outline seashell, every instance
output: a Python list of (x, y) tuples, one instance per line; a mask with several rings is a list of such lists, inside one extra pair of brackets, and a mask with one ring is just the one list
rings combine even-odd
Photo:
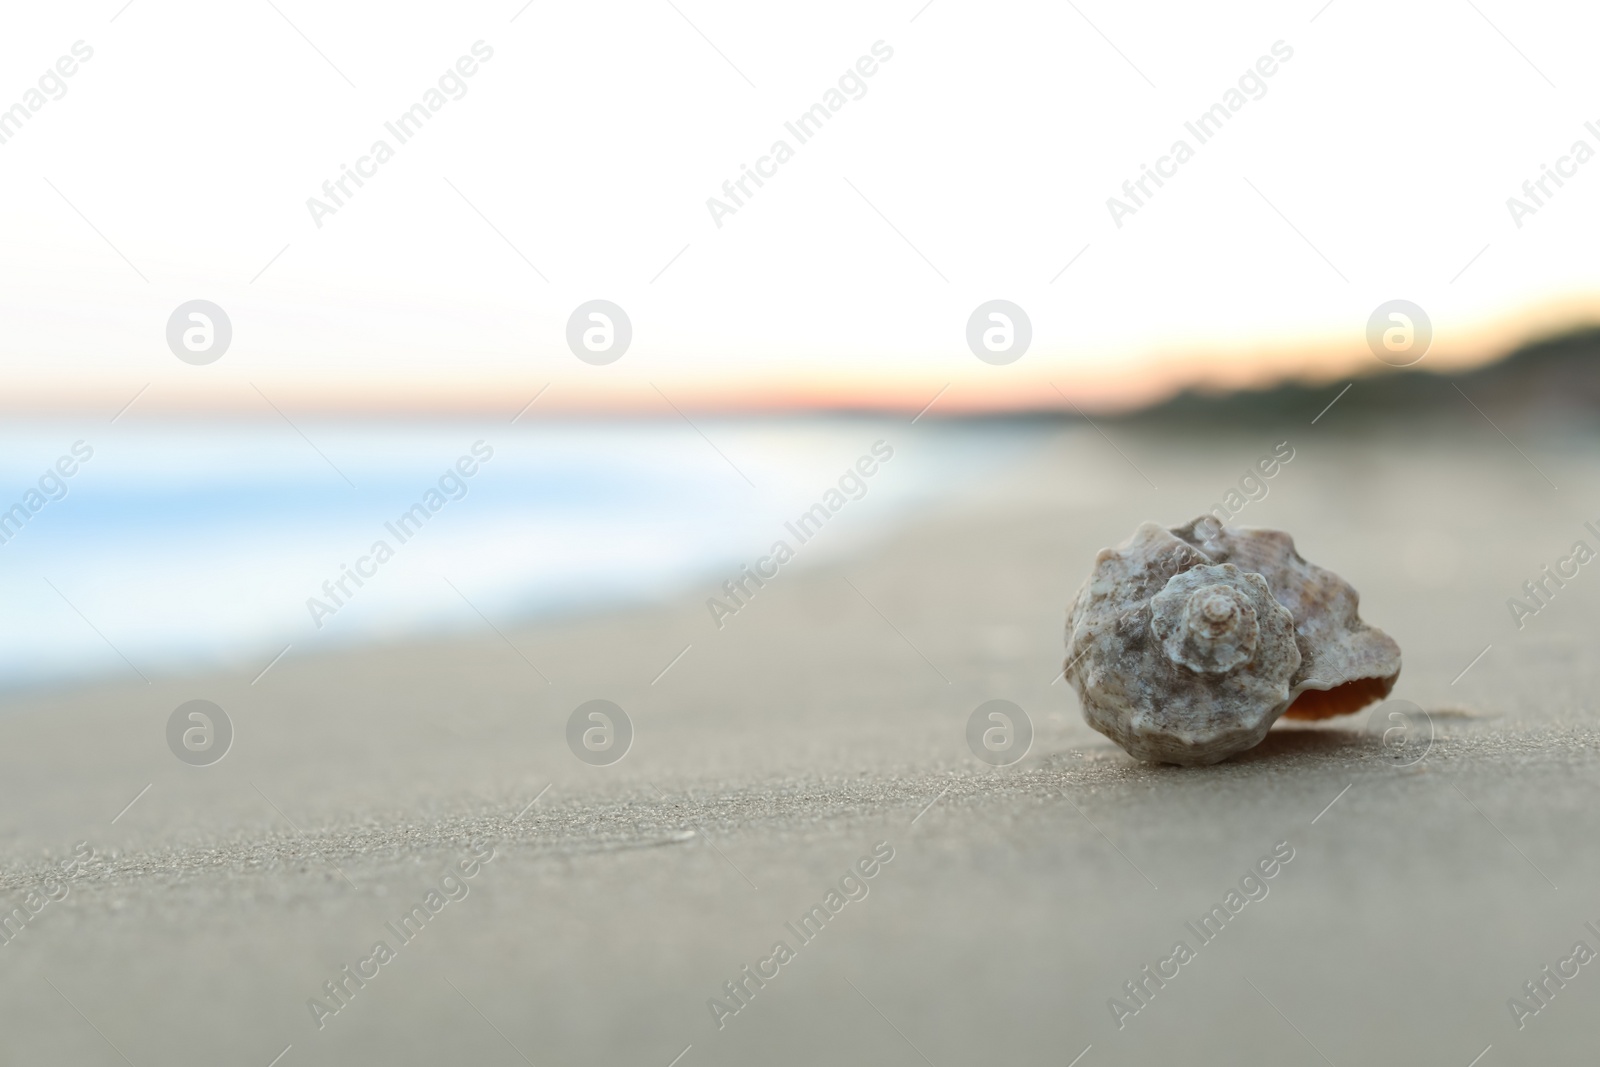
[(1300, 558), (1288, 533), (1272, 530), (1227, 527), (1207, 515), (1172, 530), (1147, 521), (1120, 548), (1103, 549), (1068, 612), (1066, 677), (1078, 693), (1086, 721), (1138, 759), (1192, 765), (1212, 764), (1257, 745), (1279, 716), (1310, 720), (1350, 713), (1388, 695), (1398, 678), (1401, 652), (1392, 638), (1359, 619), (1357, 591), (1337, 576)]

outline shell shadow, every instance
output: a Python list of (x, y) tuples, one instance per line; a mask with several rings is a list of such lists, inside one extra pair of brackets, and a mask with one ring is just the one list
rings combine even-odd
[(1372, 757), (1380, 747), (1371, 736), (1358, 729), (1315, 727), (1290, 727), (1272, 728), (1260, 744), (1231, 758), (1226, 762), (1242, 765), (1265, 761), (1304, 758), (1351, 761)]

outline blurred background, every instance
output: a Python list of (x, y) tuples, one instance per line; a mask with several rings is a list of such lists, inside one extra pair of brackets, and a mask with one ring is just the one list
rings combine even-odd
[[(1595, 995), (1579, 983), (1524, 1033), (1504, 1001), (1577, 938), (1600, 873), (1584, 842), (1596, 799), (1592, 640), (1600, 580), (1577, 578), (1523, 619), (1509, 604), (1600, 520), (1600, 266), (1589, 240), (1600, 222), (1600, 78), (1587, 54), (1600, 14), (1579, 4), (1458, 2), (1186, 5), (886, 3), (751, 7), (706, 0), (358, 5), (99, 0), (7, 12), (0, 64), (0, 889), (18, 900), (87, 840), (69, 899), (0, 944), (0, 1014), (17, 1062), (731, 1062), (1441, 1062), (1587, 1062)], [(1355, 720), (1276, 729), (1260, 749), (1214, 770), (1139, 765), (1085, 726), (1060, 675), (1064, 610), (1095, 556), (1147, 519), (1173, 526), (1220, 507), (1235, 523), (1289, 529), (1305, 556), (1349, 579), (1407, 657), (1397, 693), (1431, 718), (1428, 761), (1395, 774)], [(1280, 839), (1303, 852), (1240, 934), (1124, 1034), (1104, 1002)], [(880, 837), (901, 849), (873, 896), (724, 1032), (705, 1003)], [(457, 857), (488, 842), (501, 851), (489, 879), (324, 1030), (306, 1003)], [(1031, 716), (1031, 747), (1006, 768), (981, 763), (965, 738), (974, 707), (1011, 699)], [(601, 698), (632, 716), (628, 758), (595, 766), (568, 740), (575, 708)], [(170, 739), (174, 709), (200, 698), (226, 710), (227, 759), (195, 764)]]
[[(617, 13), (543, 3), (296, 11), (264, 2), (241, 9), (135, 3), (16, 12), (0, 56), (13, 75), (0, 176), (10, 211), (3, 271), (4, 473), (17, 496), (80, 439), (96, 457), (6, 550), (3, 671), (14, 681), (118, 666), (62, 600), (70, 600), (142, 669), (274, 655), (279, 648), (446, 630), (476, 620), (442, 576), (500, 619), (685, 589), (766, 545), (774, 518), (816, 498), (833, 468), (903, 418), (931, 437), (848, 526), (864, 536), (945, 483), (985, 476), (1031, 431), (1229, 390), (1298, 381), (1315, 409), (1358, 380), (1347, 407), (1396, 378), (1369, 350), (1369, 319), (1382, 304), (1409, 300), (1428, 320), (1412, 375), (1465, 373), (1593, 323), (1600, 267), (1575, 235), (1596, 222), (1579, 141), (1600, 148), (1584, 108), (1581, 11), (1557, 5), (1496, 13), (1451, 3), (1388, 12), (1377, 36), (1358, 2), (1294, 12), (1263, 4), (1165, 12), (1162, 33), (1117, 10), (832, 7), (787, 13), (642, 4)], [(463, 504), (324, 630), (310, 626), (305, 601), (476, 440), (493, 440), (499, 457)], [(594, 298), (624, 309), (631, 338), (604, 366), (579, 361), (566, 343), (569, 318)], [(967, 320), (992, 298), (1022, 308), (1031, 338), (1003, 364), (973, 358)], [(202, 364), (173, 358), (167, 326), (194, 299), (221, 308), (230, 338)], [(1564, 350), (1566, 370), (1516, 398), (1522, 407), (1590, 400), (1586, 342)], [(1196, 419), (1191, 432), (1298, 414), (1277, 400)], [(1444, 383), (1404, 396), (1482, 422)], [(1484, 413), (1514, 419), (1502, 396), (1477, 396)], [(1532, 380), (1527, 359), (1495, 383)]]

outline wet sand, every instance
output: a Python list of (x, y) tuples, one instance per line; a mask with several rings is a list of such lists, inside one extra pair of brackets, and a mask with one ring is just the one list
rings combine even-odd
[[(719, 632), (703, 605), (715, 582), (633, 610), (397, 647), (287, 657), (252, 686), (253, 669), (11, 694), (0, 714), (0, 881), (28, 921), (0, 951), (0, 1018), (8, 1062), (319, 1064), (426, 1062), (573, 1064), (850, 1063), (1472, 1063), (1579, 1063), (1593, 1055), (1600, 966), (1584, 966), (1518, 1027), (1507, 1002), (1583, 942), (1600, 951), (1600, 851), (1592, 845), (1600, 778), (1596, 701), (1600, 571), (1589, 565), (1519, 632), (1505, 602), (1600, 520), (1600, 451), (1591, 437), (1512, 429), (1539, 471), (1482, 424), (1382, 437), (1291, 429), (1295, 457), (1236, 521), (1291, 530), (1302, 553), (1357, 585), (1364, 617), (1398, 638), (1406, 663), (1395, 694), (1429, 711), (1436, 739), (1422, 762), (1399, 769), (1356, 719), (1277, 728), (1257, 750), (1213, 768), (1140, 765), (1084, 725), (1060, 672), (1064, 608), (1097, 551), (1148, 518), (1178, 524), (1216, 502), (1283, 433), (1205, 442), (1121, 427), (1063, 430), (974, 490), (917, 515), (868, 552), (825, 566), (789, 566)], [(1013, 768), (986, 768), (966, 749), (967, 716), (996, 697), (1023, 706), (1036, 729), (1030, 754)], [(210, 767), (184, 766), (166, 747), (171, 710), (199, 697), (225, 707), (237, 732), (228, 756)], [(580, 763), (564, 739), (569, 713), (596, 697), (624, 707), (636, 733), (626, 758), (603, 768)], [(1273, 851), (1291, 855), (1208, 942), (1193, 927)], [(58, 884), (49, 874), (82, 840), (95, 854)], [(38, 884), (66, 894), (28, 914), (25, 896)]]

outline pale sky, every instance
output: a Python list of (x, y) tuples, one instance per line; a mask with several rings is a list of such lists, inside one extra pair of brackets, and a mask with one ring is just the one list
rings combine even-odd
[[(1598, 75), (1588, 54), (1600, 17), (1589, 5), (1343, 0), (1267, 4), (823, 3), (778, 7), (708, 0), (350, 5), (112, 0), (15, 7), (0, 38), (0, 109), (23, 105), (0, 147), (0, 191), (7, 207), (0, 261), (0, 359), (10, 411), (42, 404), (112, 412), (142, 388), (138, 408), (264, 411), (263, 394), (290, 408), (518, 407), (547, 384), (549, 407), (648, 410), (733, 404), (878, 402), (916, 409), (947, 384), (941, 408), (1061, 404), (1055, 389), (1090, 405), (1137, 397), (1176, 380), (1367, 369), (1366, 319), (1385, 300), (1410, 299), (1433, 319), (1435, 363), (1487, 356), (1522, 337), (1584, 321), (1600, 290), (1600, 160), (1562, 164), (1571, 173), (1518, 228), (1506, 203), (1583, 140), (1600, 151)], [(584, 364), (566, 348), (567, 317), (592, 298), (620, 304), (633, 323), (630, 349), (606, 366)], [(193, 298), (216, 302), (232, 319), (233, 342), (217, 362), (194, 367), (167, 350), (166, 319)], [(967, 317), (994, 298), (1025, 309), (1034, 335), (1022, 359), (994, 367), (967, 350)], [(394, 153), (318, 228), (306, 202), (381, 139)], [(1183, 138), (1194, 153), (1118, 228), (1106, 203)], [(706, 203), (782, 139), (793, 153), (719, 227)], [(384, 127), (441, 85), (447, 99), (406, 144)], [(1205, 144), (1184, 127), (1241, 84), (1243, 104)], [(842, 85), (835, 112), (805, 144), (784, 126)], [(93, 53), (65, 79), (49, 74), (80, 40)], [(1271, 77), (1246, 77), (1280, 42)]]

